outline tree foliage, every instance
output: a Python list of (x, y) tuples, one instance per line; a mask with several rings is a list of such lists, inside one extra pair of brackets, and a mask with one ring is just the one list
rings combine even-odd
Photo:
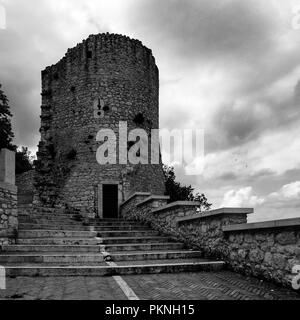
[(170, 201), (168, 202), (183, 201), (196, 201), (200, 202), (200, 206), (199, 207), (200, 211), (207, 210), (209, 210), (212, 204), (208, 203), (208, 201), (205, 195), (203, 194), (198, 193), (194, 194), (194, 189), (191, 185), (189, 186), (183, 186), (178, 182), (176, 181), (176, 177), (173, 166), (172, 168), (164, 164), (163, 168), (165, 179), (166, 194), (170, 196)]
[(14, 136), (12, 129), (11, 120), (12, 115), (10, 111), (9, 101), (2, 89), (2, 85), (0, 83), (0, 149), (8, 149), (16, 152), (16, 164), (15, 162), (16, 170), (16, 174), (20, 174), (30, 170), (33, 168), (31, 158), (31, 154), (27, 147), (22, 147), (21, 149), (17, 149), (17, 146), (13, 145), (12, 143)]
[(21, 174), (28, 171), (33, 169), (31, 153), (28, 149), (27, 147), (23, 147), (19, 150), (17, 150), (16, 155), (16, 174)]
[(0, 83), (0, 149), (4, 148), (12, 150), (15, 150), (16, 148), (12, 143), (12, 142), (14, 135), (12, 130), (11, 119), (12, 115), (10, 111), (9, 103), (8, 99), (2, 89), (1, 90), (2, 86)]

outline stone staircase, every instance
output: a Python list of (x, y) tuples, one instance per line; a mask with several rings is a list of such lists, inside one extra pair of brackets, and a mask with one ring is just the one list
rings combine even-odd
[(144, 225), (131, 221), (111, 219), (91, 220), (87, 223), (83, 223), (78, 215), (66, 214), (59, 212), (51, 211), (38, 212), (27, 215), (19, 215), (19, 233), (16, 245), (3, 246), (0, 255), (0, 265), (5, 267), (8, 276), (102, 276), (149, 273), (184, 272), (192, 272), (204, 270), (219, 270), (225, 264), (221, 261), (211, 261), (201, 258), (201, 252), (186, 249), (182, 243), (175, 242)]

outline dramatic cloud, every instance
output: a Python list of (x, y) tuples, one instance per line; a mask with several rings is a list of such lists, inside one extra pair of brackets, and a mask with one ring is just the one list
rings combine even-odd
[[(259, 53), (259, 50), (271, 50), (273, 43), (273, 39), (269, 36), (275, 26), (272, 20), (272, 13), (265, 10), (258, 1), (234, 1), (222, 0), (212, 1), (206, 0), (185, 2), (180, 0), (166, 1), (162, 4), (159, 0), (148, 1), (144, 0), (138, 2), (136, 13), (139, 18), (133, 20), (133, 26), (146, 31), (150, 31), (159, 39), (163, 38), (165, 46), (176, 50), (178, 54), (187, 56), (196, 60), (202, 58), (206, 60), (223, 57), (223, 63), (227, 59), (254, 59), (252, 52)], [(138, 25), (142, 21), (144, 22), (142, 26)]]
[(300, 31), (292, 28), (293, 17), (292, 8), (300, 4), (300, 0), (276, 1), (242, 0), (163, 0), (102, 0), (79, 1), (63, 0), (0, 0), (6, 10), (7, 26), (5, 30), (0, 29), (0, 82), (9, 98), (14, 116), (13, 121), (17, 144), (29, 146), (34, 152), (39, 140), (40, 90), (40, 71), (47, 66), (57, 62), (67, 50), (93, 33), (106, 32), (121, 33), (140, 40), (153, 50), (160, 72), (160, 127), (171, 129), (200, 128), (205, 130), (205, 169), (203, 175), (188, 176), (184, 167), (176, 166), (177, 177), (183, 183), (192, 184), (197, 191), (204, 192), (215, 206), (228, 205), (255, 206), (255, 214), (249, 220), (258, 220), (296, 216), (299, 208), (300, 154), (300, 44)]
[(292, 183), (284, 185), (280, 190), (279, 192), (272, 193), (270, 196), (274, 198), (283, 199), (281, 198), (292, 199), (300, 199), (300, 181), (297, 181)]
[(255, 207), (264, 203), (264, 199), (257, 197), (259, 196), (253, 195), (253, 191), (252, 187), (247, 187), (237, 190), (231, 190), (225, 193), (223, 201), (221, 205), (223, 207)]

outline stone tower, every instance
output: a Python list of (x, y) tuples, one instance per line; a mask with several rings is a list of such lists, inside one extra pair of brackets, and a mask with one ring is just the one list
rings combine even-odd
[(100, 165), (96, 159), (96, 153), (101, 143), (96, 141), (97, 132), (102, 129), (112, 129), (119, 139), (119, 121), (127, 121), (128, 131), (137, 128), (142, 128), (150, 135), (150, 129), (158, 129), (159, 123), (159, 72), (151, 51), (140, 42), (121, 35), (109, 34), (93, 35), (66, 53), (65, 57), (56, 64), (46, 68), (42, 73), (41, 140), (38, 147), (35, 184), (35, 204), (54, 207), (62, 207), (66, 206), (84, 210), (90, 213), (94, 212), (100, 217), (106, 217), (109, 213), (104, 211), (116, 211), (119, 204), (133, 192), (150, 192), (154, 194), (163, 194), (165, 190), (161, 160), (156, 164), (112, 164)]

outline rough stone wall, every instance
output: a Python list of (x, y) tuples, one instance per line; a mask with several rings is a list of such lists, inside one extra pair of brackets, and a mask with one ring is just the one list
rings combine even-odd
[(197, 213), (195, 204), (181, 203), (166, 205), (167, 201), (164, 197), (151, 196), (145, 199), (128, 199), (121, 214), (124, 218), (137, 220), (150, 225), (157, 230), (177, 240), (184, 242), (187, 247), (202, 251), (204, 257), (222, 260), (226, 262), (228, 267), (233, 270), (241, 273), (254, 276), (290, 287), (293, 276), (292, 271), (293, 266), (300, 265), (300, 219), (291, 219), (287, 222), (277, 221), (267, 222), (271, 227), (260, 222), (254, 230), (251, 224), (247, 224), (247, 214), (253, 211), (249, 209), (237, 208), (220, 209), (201, 213)]
[(16, 185), (18, 188), (18, 193), (25, 193), (32, 192), (33, 188), (34, 179), (34, 175), (35, 171), (33, 170), (31, 170), (24, 173), (16, 175)]
[(191, 216), (197, 213), (198, 202), (181, 201), (169, 204), (168, 204), (169, 196), (164, 196), (152, 195), (142, 199), (138, 197), (134, 197), (126, 201), (122, 208), (121, 214), (124, 219), (140, 221), (139, 222), (150, 225), (157, 230), (162, 233), (169, 236), (173, 236), (174, 238), (178, 238), (177, 219), (179, 217)]
[(17, 235), (18, 224), (17, 197), (17, 187), (14, 186), (7, 183), (0, 182), (0, 245), (10, 244), (14, 243)]
[(161, 199), (153, 199), (147, 203), (143, 203), (137, 206), (140, 212), (139, 213), (140, 219), (145, 223), (149, 224), (158, 231), (163, 234), (171, 237), (177, 240), (179, 236), (177, 226), (177, 218), (195, 215), (197, 212), (197, 207), (199, 204), (195, 202), (181, 201), (177, 202), (167, 205), (168, 199), (165, 197), (161, 197)]
[(15, 185), (15, 153), (9, 150), (5, 149), (0, 149), (0, 251), (1, 249), (1, 245), (14, 244), (17, 236), (18, 224), (17, 196), (17, 188)]
[(132, 194), (128, 197), (126, 201), (124, 201), (121, 205), (121, 215), (123, 219), (132, 220), (139, 220), (140, 211), (136, 209), (136, 205), (151, 195), (150, 193), (141, 193), (137, 192)]
[(292, 276), (292, 268), (297, 265), (300, 265), (300, 230), (295, 228), (275, 228), (268, 230), (254, 230), (256, 231), (246, 230), (238, 233), (234, 232), (228, 234), (227, 241), (228, 254), (227, 259), (233, 269), (237, 271), (271, 280), (285, 285), (290, 287)]
[(228, 266), (235, 271), (269, 280), (287, 286), (291, 286), (292, 272), (292, 268), (296, 265), (300, 265), (300, 231), (298, 226), (281, 227), (271, 228), (270, 229), (260, 228), (253, 230), (249, 228), (241, 231), (229, 231), (224, 232), (224, 227), (238, 224), (244, 222), (242, 220), (238, 221), (238, 217), (227, 217), (223, 215), (216, 219), (201, 219), (190, 221), (182, 221), (178, 227), (178, 234), (182, 238), (192, 247), (202, 250), (207, 257), (215, 257), (226, 261)]
[(198, 219), (180, 221), (177, 225), (177, 235), (188, 245), (202, 251), (206, 257), (211, 257), (223, 260), (227, 260), (227, 258), (230, 253), (228, 242), (223, 231), (224, 226), (247, 223), (247, 214), (229, 213), (212, 214), (215, 212), (213, 211), (202, 214), (204, 216), (198, 215)]
[(118, 139), (119, 121), (128, 121), (128, 131), (141, 127), (150, 135), (150, 129), (158, 129), (159, 123), (159, 73), (151, 51), (142, 45), (140, 41), (130, 39), (124, 36), (109, 34), (92, 35), (73, 49), (69, 49), (64, 58), (55, 65), (46, 68), (42, 73), (42, 92), (41, 139), (37, 155), (38, 159), (36, 165), (37, 174), (35, 184), (35, 205), (62, 206), (66, 204), (70, 206), (83, 209), (90, 212), (94, 210), (97, 187), (101, 181), (119, 181), (123, 188), (124, 199), (135, 190), (160, 194), (164, 192), (164, 178), (161, 164), (155, 165), (99, 165), (96, 160), (96, 152), (101, 143), (96, 141), (96, 133), (101, 129), (113, 129)]
[(16, 176), (16, 185), (18, 188), (18, 204), (20, 205), (27, 204), (31, 204), (33, 200), (33, 196), (34, 180), (35, 170), (31, 170), (24, 173), (17, 175)]
[(251, 223), (245, 225), (245, 230), (223, 232), (229, 227), (236, 225), (245, 223), (245, 216), (241, 215), (226, 215), (225, 213), (220, 215), (215, 215), (193, 220), (184, 220), (179, 223), (178, 228), (178, 237), (186, 242), (189, 246), (202, 251), (204, 256), (224, 260), (229, 268), (233, 270), (247, 275), (251, 275), (287, 286), (291, 286), (292, 272), (292, 268), (296, 265), (300, 265), (300, 231), (298, 226), (294, 225), (287, 227), (279, 227), (267, 229), (263, 228), (252, 230), (250, 228)]

